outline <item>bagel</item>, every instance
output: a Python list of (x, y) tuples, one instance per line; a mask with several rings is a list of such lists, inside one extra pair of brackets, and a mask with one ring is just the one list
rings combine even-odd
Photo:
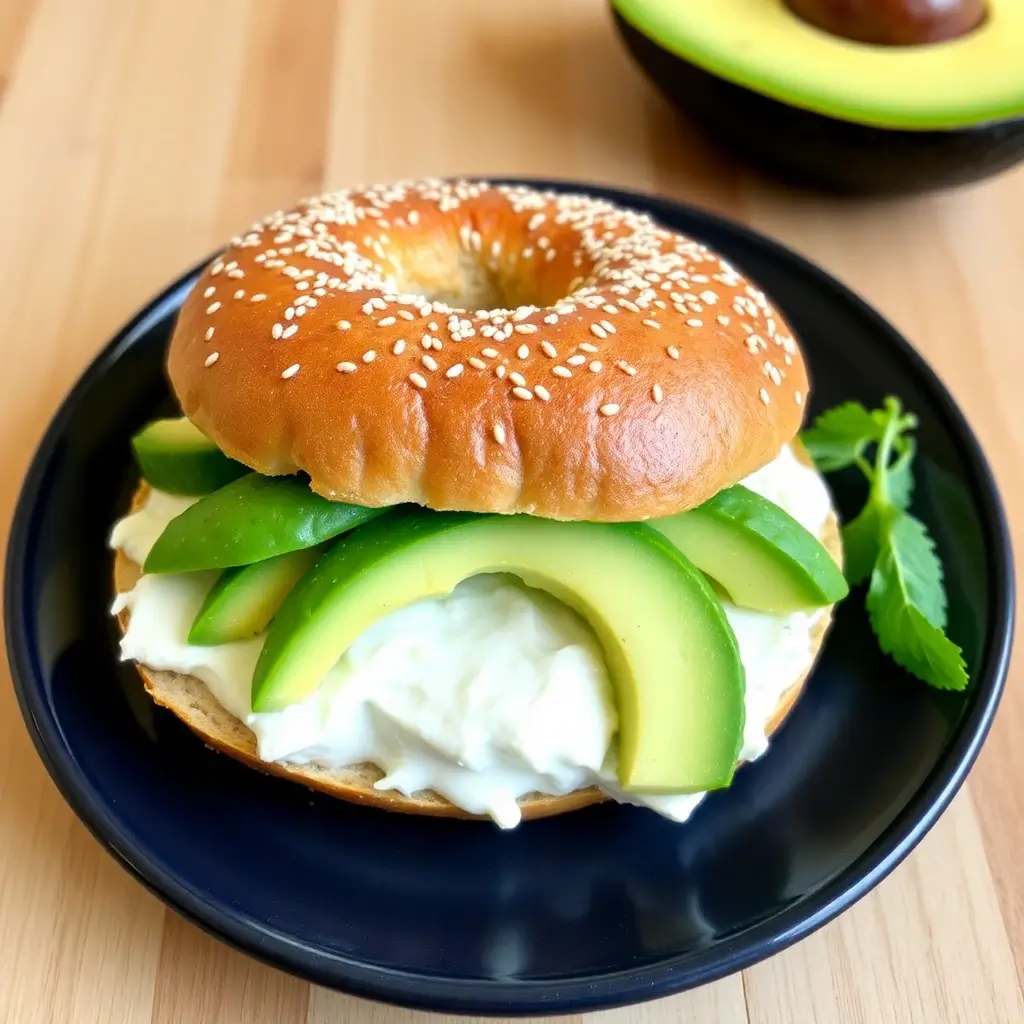
[[(407, 795), (395, 790), (377, 790), (374, 785), (384, 774), (374, 764), (360, 764), (339, 769), (261, 760), (253, 731), (219, 704), (205, 684), (194, 676), (136, 665), (146, 690), (156, 704), (170, 711), (208, 746), (262, 772), (290, 780), (345, 801), (389, 811), (428, 816), (470, 819), (478, 818), (431, 791)], [(563, 814), (608, 800), (600, 789), (592, 786), (559, 796), (535, 793), (519, 799), (523, 821)], [(821, 648), (831, 622), (832, 608), (821, 610), (813, 628), (811, 664), (786, 686), (765, 726), (765, 735), (769, 737), (779, 728), (796, 703)], [(139, 566), (119, 550), (114, 559), (114, 593), (124, 593), (134, 586), (142, 572)], [(842, 564), (842, 548), (836, 512), (830, 511), (819, 538), (837, 563)], [(133, 496), (131, 511), (137, 511), (145, 502), (149, 487), (143, 482)], [(801, 462), (814, 468), (804, 449), (796, 441), (792, 448)], [(122, 632), (127, 628), (130, 612), (122, 608), (117, 617)]]
[(327, 194), (261, 220), (205, 269), (183, 307), (169, 347), (168, 375), (184, 413), (227, 454), (264, 475), (308, 473), (313, 490), (331, 499), (376, 507), (412, 502), (436, 509), (526, 513), (563, 520), (634, 521), (673, 514), (698, 505), (772, 459), (799, 429), (808, 385), (803, 358), (784, 320), (756, 287), (709, 249), (634, 212), (594, 198), (481, 183), (426, 181)]

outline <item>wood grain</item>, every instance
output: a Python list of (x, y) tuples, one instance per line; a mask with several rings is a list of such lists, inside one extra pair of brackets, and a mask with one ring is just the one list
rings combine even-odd
[[(253, 217), (311, 191), (377, 179), (457, 173), (577, 178), (661, 191), (738, 217), (805, 253), (860, 291), (910, 336), (943, 375), (974, 424), (998, 474), (1018, 542), (1024, 519), (1024, 425), (1018, 393), (1024, 369), (1019, 296), (1024, 288), (1024, 171), (950, 194), (894, 202), (843, 202), (797, 193), (757, 178), (715, 150), (650, 91), (619, 48), (599, 0), (151, 0), (4, 0), (0, 7), (0, 305), (4, 313), (0, 389), (0, 515), (7, 524), (26, 463), (58, 400), (106, 338), (157, 288)], [(746, 972), (682, 997), (591, 1017), (602, 1024), (973, 1022), (1024, 1022), (1024, 700), (1015, 659), (1005, 704), (968, 787), (909, 861), (851, 911), (800, 945)], [(299, 982), (217, 943), (161, 906), (100, 849), (69, 811), (37, 762), (6, 683), (0, 697), (0, 1022), (287, 1022), (373, 1024), (455, 1021), (358, 1001)]]

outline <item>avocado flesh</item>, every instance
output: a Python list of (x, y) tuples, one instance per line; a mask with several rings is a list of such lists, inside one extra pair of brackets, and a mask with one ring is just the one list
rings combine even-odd
[(249, 468), (229, 458), (187, 418), (155, 420), (132, 438), (132, 445), (143, 477), (152, 487), (170, 493), (192, 496), (208, 494), (250, 472)]
[(289, 593), (325, 550), (323, 545), (284, 554), (245, 566), (226, 569), (205, 599), (189, 631), (188, 642), (195, 645), (210, 646), (252, 638), (265, 631)]
[(910, 47), (879, 47), (856, 43), (815, 29), (789, 10), (783, 2), (737, 0), (612, 0), (614, 9), (631, 26), (674, 55), (732, 83), (799, 108), (861, 124), (896, 129), (953, 129), (1024, 116), (1024, 77), (1019, 73), (1024, 49), (1024, 6), (1016, 0), (987, 0), (988, 15), (981, 27), (958, 39), (939, 44)]
[(641, 524), (564, 523), (531, 517), (402, 510), (369, 524), (332, 546), (288, 596), (272, 623), (254, 673), (251, 704), (255, 712), (277, 711), (310, 695), (356, 637), (386, 614), (422, 598), (450, 593), (463, 580), (482, 573), (510, 573), (563, 601), (589, 621), (602, 646), (615, 692), (620, 721), (619, 781), (629, 791), (685, 793), (725, 787), (732, 778), (742, 739), (744, 719), (744, 673), (734, 635), (718, 599), (703, 576), (657, 532)]
[(759, 611), (781, 614), (834, 604), (848, 594), (848, 586), (842, 572), (820, 542), (779, 506), (739, 484), (723, 491), (704, 504), (689, 511), (648, 523), (666, 537), (699, 569), (717, 582), (737, 606)]
[(146, 573), (177, 573), (247, 565), (289, 552), (317, 546), (382, 514), (386, 509), (368, 508), (331, 501), (313, 493), (303, 477), (268, 477), (251, 473), (202, 498), (170, 522), (152, 548), (144, 566)]

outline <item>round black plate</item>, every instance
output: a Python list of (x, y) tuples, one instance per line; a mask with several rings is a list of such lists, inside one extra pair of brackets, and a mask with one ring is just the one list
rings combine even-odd
[[(931, 527), (947, 569), (951, 636), (963, 647), (973, 675), (968, 694), (942, 694), (906, 677), (877, 651), (857, 593), (842, 606), (814, 679), (765, 758), (740, 772), (732, 789), (709, 799), (687, 826), (675, 826), (647, 812), (608, 805), (502, 833), (488, 823), (431, 821), (352, 807), (247, 769), (205, 747), (175, 719), (150, 704), (133, 669), (117, 663), (107, 534), (134, 485), (128, 438), (146, 420), (171, 407), (161, 364), (176, 312), (196, 277), (189, 273), (153, 302), (104, 349), (65, 402), (35, 456), (17, 509), (6, 566), (6, 622), (9, 652), (22, 711), (40, 754), (67, 800), (105, 846), (170, 905), (209, 931), (254, 955), (317, 982), (378, 999), (439, 1010), (502, 1014), (576, 1011), (653, 998), (704, 983), (775, 953), (837, 915), (884, 877), (924, 835), (964, 779), (991, 722), (1005, 677), (1013, 615), (1012, 560), (1001, 504), (982, 453), (950, 396), (905, 340), (844, 287), (779, 245), (723, 220), (669, 202), (627, 193), (587, 188), (712, 244), (762, 284), (794, 324), (811, 362), (816, 410), (853, 397), (872, 404), (893, 392), (921, 417), (916, 511)], [(857, 484), (840, 478), (835, 485), (843, 512), (856, 508)]]

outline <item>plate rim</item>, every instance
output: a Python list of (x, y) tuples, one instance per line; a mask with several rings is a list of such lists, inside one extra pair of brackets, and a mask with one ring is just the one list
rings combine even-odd
[(981, 523), (995, 545), (991, 642), (982, 649), (979, 679), (950, 742), (907, 804), (866, 851), (810, 897), (745, 930), (742, 942), (723, 956), (721, 948), (684, 954), (641, 967), (555, 980), (536, 978), (516, 981), (449, 977), (374, 966), (291, 939), (281, 931), (262, 927), (234, 909), (204, 898), (151, 848), (120, 826), (105, 800), (83, 776), (55, 718), (49, 714), (38, 667), (33, 656), (24, 579), (31, 539), (38, 527), (34, 514), (62, 433), (78, 404), (105, 374), (108, 366), (153, 326), (178, 308), (188, 288), (213, 254), (174, 280), (138, 311), (93, 358), (61, 402), (33, 454), (15, 505), (4, 567), (4, 623), (7, 654), (18, 705), (37, 753), (65, 801), (97, 840), (137, 881), (183, 917), (232, 947), (298, 977), (360, 997), (427, 1011), (513, 1016), (578, 1012), (633, 1004), (678, 993), (735, 973), (788, 948), (850, 908), (898, 866), (933, 826), (963, 784), (989, 732), (1005, 686), (1014, 631), (1015, 569), (1005, 510), (989, 462), (961, 410), (934, 370), (901, 332), (854, 291), (807, 258), (778, 241), (732, 219), (665, 196), (580, 180), (496, 177), (491, 182), (590, 194), (657, 216), (660, 208), (679, 211), (696, 230), (687, 231), (699, 240), (704, 227), (729, 232), (796, 267), (824, 289), (843, 297), (882, 334), (936, 399), (945, 422), (967, 458), (981, 496)]

